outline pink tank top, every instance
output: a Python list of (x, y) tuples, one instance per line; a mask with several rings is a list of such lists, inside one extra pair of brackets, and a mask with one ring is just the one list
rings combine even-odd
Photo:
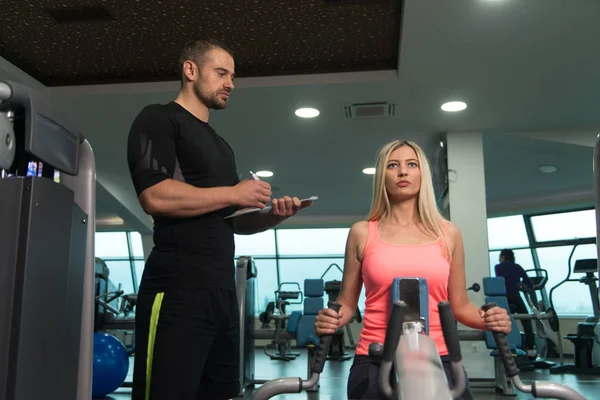
[(430, 243), (418, 245), (396, 245), (382, 241), (379, 235), (378, 226), (378, 221), (368, 221), (368, 235), (363, 258), (361, 272), (366, 294), (365, 308), (363, 314), (363, 326), (355, 354), (360, 355), (368, 355), (368, 348), (370, 344), (375, 342), (383, 344), (391, 309), (391, 285), (394, 278), (404, 276), (425, 278), (428, 286), (429, 320), (429, 335), (434, 341), (440, 355), (448, 355), (442, 332), (438, 309), (438, 302), (448, 299), (448, 292), (447, 288), (450, 269), (450, 264), (445, 256), (443, 244), (440, 239)]

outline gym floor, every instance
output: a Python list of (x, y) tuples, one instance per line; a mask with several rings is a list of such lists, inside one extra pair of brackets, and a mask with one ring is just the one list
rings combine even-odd
[[(342, 362), (328, 361), (319, 381), (320, 385), (319, 392), (313, 393), (302, 393), (279, 395), (276, 399), (287, 400), (312, 399), (327, 400), (346, 400), (346, 386), (347, 378), (352, 359)], [(264, 354), (263, 349), (258, 348), (256, 352), (255, 366), (257, 379), (273, 379), (281, 377), (301, 377), (305, 380), (307, 374), (306, 353), (301, 350), (292, 350), (301, 354), (296, 360), (288, 362), (282, 361), (272, 361)], [(565, 374), (561, 375), (551, 375), (546, 369), (537, 371), (521, 372), (520, 376), (524, 383), (528, 384), (533, 380), (543, 380), (557, 382), (569, 386), (578, 391), (587, 398), (591, 399), (598, 398), (598, 390), (600, 386), (600, 377), (592, 376)], [(506, 396), (495, 393), (493, 389), (473, 389), (475, 399), (532, 399), (532, 395), (520, 393), (516, 396)], [(120, 388), (116, 392), (105, 398), (105, 400), (120, 400), (131, 399), (131, 388)], [(133, 357), (130, 361), (130, 371), (127, 380), (131, 382)], [(249, 399), (252, 391), (247, 391), (242, 399)], [(572, 363), (571, 359), (565, 358), (565, 364)]]

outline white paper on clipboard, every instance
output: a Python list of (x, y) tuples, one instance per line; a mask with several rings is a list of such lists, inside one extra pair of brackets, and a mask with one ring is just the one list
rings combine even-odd
[[(251, 208), (240, 210), (230, 215), (225, 217), (225, 219), (231, 218), (251, 213), (259, 212), (266, 213), (270, 211), (272, 207), (273, 206), (269, 205), (262, 209), (257, 207), (255, 208)], [(318, 200), (318, 196), (311, 196), (311, 197), (299, 200), (302, 202), (300, 203), (303, 203), (309, 201), (313, 201)]]

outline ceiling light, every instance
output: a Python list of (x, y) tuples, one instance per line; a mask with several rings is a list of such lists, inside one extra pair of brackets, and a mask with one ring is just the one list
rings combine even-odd
[(364, 174), (371, 175), (375, 174), (376, 170), (375, 168), (371, 167), (367, 168), (364, 168), (362, 171)]
[(295, 111), (295, 115), (302, 118), (312, 118), (317, 117), (320, 113), (317, 109), (313, 108), (300, 108)]
[(547, 174), (556, 172), (558, 169), (556, 166), (552, 165), (542, 165), (538, 167), (539, 171), (543, 173), (547, 173)]
[(257, 171), (256, 174), (257, 176), (262, 177), (271, 177), (273, 176), (273, 172), (265, 170), (261, 171)]
[(453, 102), (448, 102), (443, 104), (441, 107), (442, 110), (448, 112), (456, 112), (461, 111), (467, 108), (467, 107), (466, 103), (459, 101), (451, 101)]
[(101, 216), (96, 218), (96, 224), (100, 226), (120, 226), (125, 224), (125, 221), (121, 218), (117, 216)]

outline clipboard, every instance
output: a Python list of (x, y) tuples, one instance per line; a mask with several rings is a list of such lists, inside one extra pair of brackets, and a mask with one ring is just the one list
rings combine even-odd
[[(268, 213), (271, 210), (272, 206), (270, 205), (262, 209), (257, 207), (240, 210), (225, 217), (225, 219), (232, 218), (243, 215), (258, 212), (264, 213)], [(309, 201), (313, 201), (318, 200), (318, 196), (311, 196), (311, 197), (303, 199), (300, 200), (301, 204)]]

